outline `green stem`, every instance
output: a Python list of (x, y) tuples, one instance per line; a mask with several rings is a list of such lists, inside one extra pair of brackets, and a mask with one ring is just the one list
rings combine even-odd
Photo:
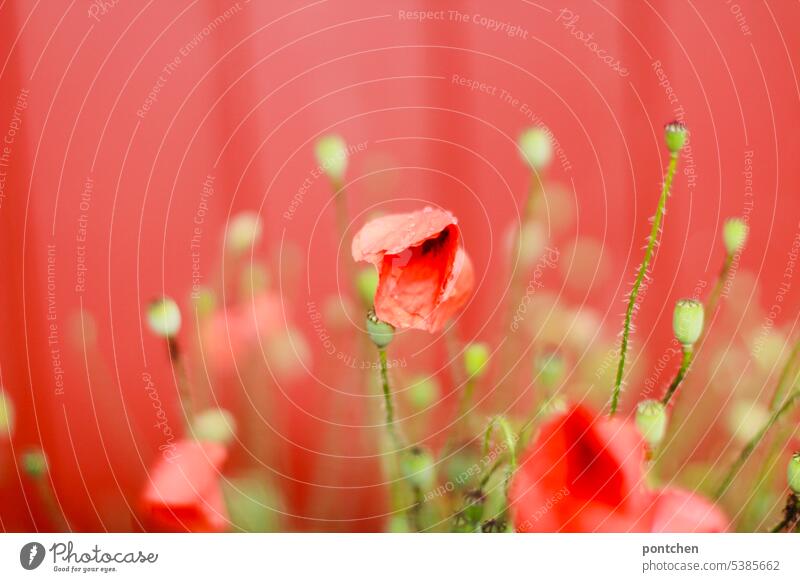
[(188, 376), (183, 356), (176, 339), (173, 336), (168, 339), (168, 349), (176, 380), (180, 404), (182, 408), (187, 433), (191, 433), (194, 419), (194, 409), (191, 389), (189, 383)]
[(745, 446), (736, 459), (727, 473), (715, 495), (714, 498), (718, 499), (722, 497), (730, 486), (733, 480), (751, 455), (763, 439), (766, 434), (785, 414), (789, 412), (797, 400), (800, 399), (800, 390), (793, 393), (787, 398), (782, 406), (774, 411), (766, 423), (750, 441)]
[(668, 405), (671, 399), (678, 387), (685, 377), (691, 364), (693, 357), (693, 351), (691, 346), (683, 346), (683, 355), (681, 365), (675, 377), (666, 392), (662, 400), (664, 406)]
[(640, 288), (648, 269), (658, 237), (662, 220), (674, 175), (677, 167), (678, 156), (677, 152), (671, 154), (667, 172), (649, 236), (645, 254), (630, 294), (625, 317), (620, 349), (620, 356), (611, 403), (610, 417), (616, 413), (618, 406), (628, 346), (632, 318)]
[(385, 409), (385, 425), (398, 455), (403, 448), (402, 442), (396, 430), (394, 415), (394, 405), (388, 377), (388, 369), (386, 349), (379, 349), (380, 369)]
[(780, 375), (774, 392), (771, 401), (770, 410), (774, 410), (780, 402), (787, 384), (791, 376), (791, 373), (794, 369), (797, 358), (800, 353), (800, 341), (797, 341), (793, 347)]

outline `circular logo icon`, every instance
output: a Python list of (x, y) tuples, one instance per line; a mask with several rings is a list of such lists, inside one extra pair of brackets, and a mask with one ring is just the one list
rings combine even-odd
[(40, 566), (44, 559), (46, 552), (44, 546), (37, 542), (30, 542), (23, 546), (20, 552), (20, 562), (23, 568), (27, 570), (32, 570)]

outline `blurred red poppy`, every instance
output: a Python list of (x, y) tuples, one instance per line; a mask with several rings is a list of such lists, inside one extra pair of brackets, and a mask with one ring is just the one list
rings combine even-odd
[(218, 532), (225, 531), (228, 521), (219, 480), (221, 468), (227, 457), (226, 449), (220, 444), (185, 440), (177, 443), (173, 449), (169, 449), (151, 472), (150, 481), (143, 495), (143, 513), (149, 527), (156, 531), (183, 532)]
[(709, 502), (693, 493), (674, 488), (652, 491), (645, 484), (643, 441), (633, 424), (621, 420), (598, 417), (584, 406), (575, 406), (568, 411), (550, 420), (542, 429), (538, 438), (525, 455), (512, 482), (509, 496), (515, 528), (521, 532), (626, 532), (630, 531), (693, 532), (726, 531), (728, 523), (724, 515)]
[(474, 285), (474, 272), (471, 261), (463, 248), (457, 220), (450, 212), (428, 207), (411, 213), (387, 215), (368, 222), (355, 236), (351, 247), (354, 260), (371, 262), (379, 271), (379, 282), (374, 301), (376, 315), (382, 320), (400, 328), (411, 328), (436, 332), (465, 305)]

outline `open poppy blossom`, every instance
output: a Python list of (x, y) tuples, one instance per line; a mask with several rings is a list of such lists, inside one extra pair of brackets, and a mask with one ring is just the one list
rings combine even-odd
[(151, 472), (150, 480), (142, 498), (143, 511), (148, 524), (156, 530), (172, 532), (220, 532), (226, 529), (227, 515), (219, 482), (220, 470), (228, 455), (223, 446), (215, 443), (184, 440), (178, 442), (168, 458), (162, 458)]
[(670, 487), (657, 491), (650, 490), (645, 484), (643, 440), (632, 423), (597, 416), (584, 406), (575, 406), (547, 423), (524, 457), (511, 485), (509, 496), (516, 529), (521, 532), (649, 532), (708, 532), (725, 531), (728, 525), (726, 517), (709, 502), (693, 493)]
[(463, 249), (457, 219), (447, 211), (427, 207), (420, 211), (383, 216), (367, 223), (355, 236), (352, 243), (352, 255), (355, 260), (370, 262), (378, 269), (379, 281), (374, 300), (375, 311), (378, 318), (398, 328), (411, 328), (436, 332), (465, 305), (474, 286), (474, 270), (468, 255)]

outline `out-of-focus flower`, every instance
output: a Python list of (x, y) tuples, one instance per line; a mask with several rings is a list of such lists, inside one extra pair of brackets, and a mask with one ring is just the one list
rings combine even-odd
[(47, 457), (41, 449), (37, 448), (29, 448), (21, 456), (22, 466), (25, 473), (34, 478), (38, 478), (44, 476), (48, 470), (48, 462)]
[(474, 271), (469, 257), (463, 250), (456, 218), (449, 212), (428, 207), (420, 211), (383, 216), (368, 222), (355, 236), (351, 247), (354, 260), (370, 262), (378, 269), (379, 281), (374, 301), (377, 318), (398, 328), (412, 328), (436, 332), (466, 304), (474, 285)]
[(437, 380), (435, 377), (420, 376), (415, 378), (408, 389), (407, 395), (412, 405), (419, 410), (424, 410), (430, 406), (439, 399), (441, 389)]
[(198, 441), (207, 442), (213, 442), (225, 445), (229, 444), (235, 435), (236, 431), (236, 422), (232, 414), (226, 410), (218, 408), (213, 408), (200, 412), (195, 416), (192, 428), (193, 435)]
[(488, 344), (481, 342), (475, 342), (468, 345), (464, 352), (464, 369), (468, 377), (472, 377), (479, 378), (484, 375), (487, 370), (486, 366), (489, 360), (491, 354)]
[(516, 529), (522, 532), (546, 532), (550, 531), (583, 532), (607, 531), (612, 532), (643, 531), (703, 532), (724, 531), (727, 527), (726, 517), (710, 503), (697, 495), (674, 488), (652, 491), (645, 486), (643, 461), (644, 457), (643, 441), (633, 424), (616, 418), (598, 417), (584, 406), (574, 406), (567, 411), (550, 419), (543, 427), (537, 440), (532, 444), (523, 458), (511, 484), (509, 500)]
[(148, 484), (142, 497), (142, 508), (148, 526), (163, 531), (221, 532), (225, 530), (228, 522), (219, 478), (221, 467), (228, 456), (222, 444), (185, 440), (177, 443), (174, 448), (168, 451), (169, 456), (161, 458), (150, 473)]
[(10, 437), (13, 431), (14, 425), (14, 412), (13, 403), (4, 390), (0, 387), (0, 437)]
[(245, 211), (238, 214), (232, 218), (228, 225), (226, 243), (228, 250), (234, 254), (240, 254), (254, 246), (260, 238), (262, 231), (262, 226), (258, 214), (251, 211)]
[(172, 338), (176, 336), (180, 329), (181, 323), (181, 312), (176, 302), (169, 297), (164, 296), (153, 301), (148, 305), (146, 315), (149, 328), (156, 336), (167, 338)]
[(526, 130), (519, 136), (519, 146), (525, 160), (535, 169), (540, 170), (546, 167), (550, 162), (552, 158), (552, 145), (550, 137), (546, 131), (540, 128), (534, 127)]
[(745, 444), (752, 440), (766, 424), (769, 420), (770, 414), (766, 407), (757, 401), (743, 400), (740, 399), (734, 402), (728, 413), (727, 420), (728, 427), (731, 434), (739, 443)]
[(343, 138), (335, 134), (331, 134), (322, 137), (315, 142), (315, 156), (320, 167), (330, 180), (341, 183), (344, 179), (348, 163), (348, 155), (347, 144)]

